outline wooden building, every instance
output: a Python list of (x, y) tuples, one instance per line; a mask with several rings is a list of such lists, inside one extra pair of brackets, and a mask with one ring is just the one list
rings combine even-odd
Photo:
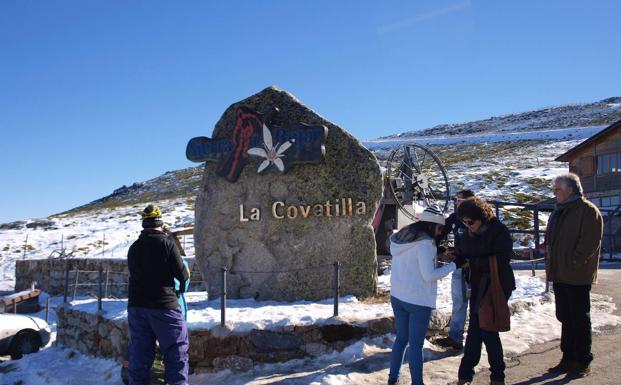
[(580, 178), (586, 197), (601, 208), (615, 208), (621, 204), (621, 120), (613, 124), (556, 158), (557, 161), (569, 162), (569, 171), (577, 174)]

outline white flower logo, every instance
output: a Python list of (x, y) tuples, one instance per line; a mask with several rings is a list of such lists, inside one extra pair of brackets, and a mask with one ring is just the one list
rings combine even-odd
[(277, 143), (274, 147), (271, 133), (265, 124), (263, 124), (263, 140), (264, 138), (263, 148), (257, 147), (251, 148), (247, 151), (249, 155), (257, 156), (265, 159), (259, 166), (256, 173), (260, 173), (266, 169), (270, 164), (274, 164), (280, 172), (284, 172), (284, 164), (281, 158), (286, 150), (290, 148), (294, 141), (294, 138), (281, 144)]

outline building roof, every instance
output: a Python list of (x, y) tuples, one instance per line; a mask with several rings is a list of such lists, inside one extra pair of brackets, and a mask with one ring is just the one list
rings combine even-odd
[(555, 159), (557, 161), (568, 162), (570, 157), (576, 152), (588, 146), (594, 142), (598, 139), (605, 136), (616, 129), (621, 127), (621, 119), (592, 136), (566, 152)]

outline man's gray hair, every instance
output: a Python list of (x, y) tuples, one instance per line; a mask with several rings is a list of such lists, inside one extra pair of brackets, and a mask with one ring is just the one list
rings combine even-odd
[(557, 181), (563, 184), (566, 188), (569, 187), (573, 188), (574, 193), (583, 196), (583, 189), (581, 185), (579, 176), (573, 173), (567, 173), (556, 176), (553, 180), (553, 184), (557, 184)]

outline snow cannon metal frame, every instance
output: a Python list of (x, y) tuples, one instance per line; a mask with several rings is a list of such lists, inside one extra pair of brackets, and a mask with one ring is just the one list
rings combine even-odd
[(373, 221), (373, 225), (376, 235), (377, 255), (389, 255), (389, 238), (393, 231), (417, 220), (417, 215), (425, 208), (433, 205), (437, 207), (443, 212), (447, 212), (450, 199), (450, 190), (449, 183), (445, 168), (438, 156), (427, 147), (415, 144), (404, 144), (392, 151), (389, 155), (384, 166), (383, 189), (383, 195)]

